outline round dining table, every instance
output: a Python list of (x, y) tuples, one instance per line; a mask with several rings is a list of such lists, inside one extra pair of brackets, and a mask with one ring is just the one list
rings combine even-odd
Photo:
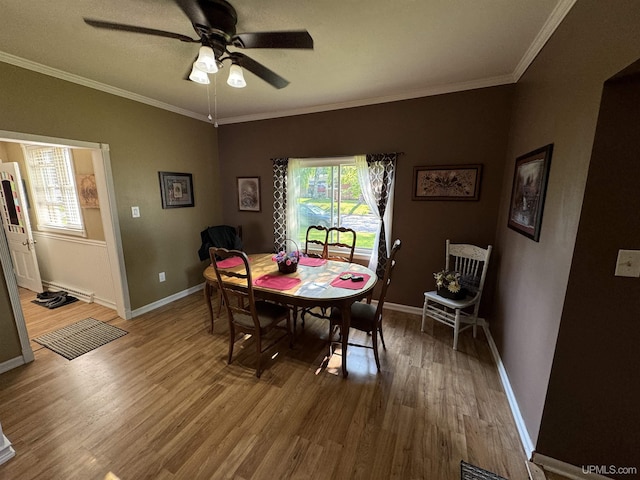
[[(377, 281), (376, 273), (361, 264), (302, 257), (296, 271), (288, 274), (280, 273), (272, 254), (263, 253), (249, 255), (254, 294), (257, 298), (300, 308), (317, 307), (329, 308), (334, 307), (340, 310), (342, 322), (341, 328), (342, 348), (342, 375), (347, 378), (347, 352), (351, 313), (351, 307), (354, 303), (370, 296)], [(213, 265), (209, 265), (203, 272), (205, 280), (204, 297), (210, 315), (213, 332), (214, 314), (211, 299), (213, 291), (219, 287)], [(347, 274), (363, 279), (359, 281), (339, 278)], [(245, 270), (241, 265), (232, 268)]]

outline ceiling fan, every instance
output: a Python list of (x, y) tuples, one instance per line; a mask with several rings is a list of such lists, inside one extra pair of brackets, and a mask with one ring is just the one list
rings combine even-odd
[(225, 0), (174, 0), (191, 22), (199, 38), (194, 39), (186, 35), (143, 27), (84, 18), (85, 23), (93, 27), (166, 37), (190, 43), (201, 43), (199, 54), (194, 63), (189, 79), (198, 83), (209, 84), (208, 74), (217, 72), (227, 59), (231, 63), (228, 85), (239, 88), (246, 86), (241, 69), (245, 68), (277, 89), (283, 88), (289, 84), (287, 80), (260, 63), (239, 52), (228, 51), (229, 46), (243, 49), (258, 48), (313, 49), (313, 40), (310, 34), (305, 30), (244, 33), (236, 33), (237, 14), (232, 5)]

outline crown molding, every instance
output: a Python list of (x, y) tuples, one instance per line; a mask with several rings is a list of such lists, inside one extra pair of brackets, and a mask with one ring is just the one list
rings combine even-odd
[(327, 104), (310, 107), (272, 112), (260, 114), (256, 114), (218, 119), (218, 125), (238, 123), (292, 116), (323, 112), (400, 101), (476, 89), (515, 83), (512, 73), (508, 75), (452, 84), (435, 86), (424, 89), (403, 93), (380, 97), (369, 98), (341, 103)]
[(516, 83), (521, 77), (534, 60), (576, 2), (578, 0), (560, 0), (554, 9), (538, 34), (514, 70), (513, 75)]
[(0, 61), (9, 64), (49, 76), (107, 93), (165, 110), (199, 120), (209, 122), (208, 118), (204, 115), (200, 114), (169, 104), (147, 97), (115, 87), (92, 80), (22, 58), (5, 52), (0, 52)]

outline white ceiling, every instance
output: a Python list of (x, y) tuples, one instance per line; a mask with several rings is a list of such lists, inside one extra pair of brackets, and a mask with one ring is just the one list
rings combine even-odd
[[(285, 50), (247, 49), (241, 51), (291, 81), (286, 88), (278, 90), (246, 71), (247, 88), (234, 89), (226, 85), (228, 63), (217, 75), (217, 81), (209, 86), (210, 109), (220, 124), (370, 104), (515, 82), (525, 70), (576, 0), (230, 0), (238, 14), (237, 32), (251, 32), (307, 29), (314, 40), (315, 50)], [(174, 0), (2, 0), (0, 6), (0, 60), (205, 120), (209, 111), (207, 87), (184, 80), (197, 53), (198, 45), (165, 38), (92, 28), (83, 22), (84, 17), (169, 31), (196, 37), (190, 22)]]

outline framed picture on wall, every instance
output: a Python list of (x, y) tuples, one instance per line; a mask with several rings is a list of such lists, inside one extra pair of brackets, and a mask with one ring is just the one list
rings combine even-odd
[(466, 165), (428, 166), (420, 166), (414, 167), (412, 194), (412, 200), (478, 200), (482, 168), (481, 164)]
[(79, 200), (81, 208), (100, 208), (95, 178), (95, 174), (85, 174), (83, 175), (76, 175), (76, 185), (77, 187)]
[(538, 242), (540, 237), (541, 224), (553, 148), (553, 144), (549, 144), (517, 158), (513, 181), (508, 220), (508, 227)]
[(194, 198), (192, 174), (188, 173), (164, 172), (159, 172), (159, 177), (162, 205), (163, 209), (173, 208), (190, 207), (194, 207)]
[(260, 177), (237, 177), (238, 209), (241, 211), (261, 212), (260, 189)]

